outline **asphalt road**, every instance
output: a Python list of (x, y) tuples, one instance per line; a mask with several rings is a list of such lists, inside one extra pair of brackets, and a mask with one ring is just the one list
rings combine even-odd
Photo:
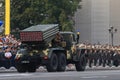
[(68, 71), (64, 72), (56, 72), (48, 73), (47, 71), (38, 69), (37, 72), (33, 73), (18, 73), (15, 69), (13, 70), (14, 69), (8, 70), (4, 70), (2, 71), (1, 69), (0, 74), (0, 80), (120, 80), (120, 71), (119, 69), (120, 67), (116, 68), (110, 68), (112, 69), (105, 67), (107, 68), (95, 68), (94, 66), (94, 69), (87, 69), (86, 71), (82, 72), (78, 72), (73, 70), (73, 71), (66, 70)]
[(28, 73), (1, 73), (0, 76), (0, 80), (120, 80), (120, 70), (109, 70), (105, 71), (92, 71), (78, 72), (74, 71), (62, 72), (57, 73), (59, 72), (56, 72), (52, 73), (44, 72)]

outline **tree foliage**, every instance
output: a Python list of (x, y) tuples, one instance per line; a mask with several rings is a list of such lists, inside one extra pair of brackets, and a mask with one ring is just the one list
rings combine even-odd
[(79, 3), (82, 0), (11, 0), (11, 29), (18, 27), (18, 28), (23, 29), (32, 25), (43, 24), (59, 24), (61, 26), (60, 29), (65, 31), (67, 30), (69, 31), (73, 29), (72, 24), (73, 26), (73, 22), (71, 18), (72, 18), (74, 14), (78, 7)]

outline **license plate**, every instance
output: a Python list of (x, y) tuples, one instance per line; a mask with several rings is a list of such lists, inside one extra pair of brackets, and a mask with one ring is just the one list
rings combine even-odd
[(21, 61), (21, 63), (31, 63), (28, 61)]

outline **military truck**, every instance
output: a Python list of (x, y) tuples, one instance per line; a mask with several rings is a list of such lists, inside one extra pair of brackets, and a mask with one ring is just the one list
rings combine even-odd
[[(77, 38), (75, 33), (71, 32), (59, 32), (59, 26), (56, 24), (45, 24), (43, 25), (38, 25), (32, 26), (21, 31), (20, 34), (21, 41), (22, 43), (19, 49), (18, 50), (15, 58), (16, 68), (18, 72), (35, 72), (38, 67), (41, 66), (45, 66), (48, 72), (65, 71), (66, 69), (66, 65), (70, 63), (75, 64), (77, 72), (78, 71), (84, 71), (86, 66), (86, 60), (83, 48), (82, 50), (78, 48), (76, 40)], [(62, 35), (64, 40), (60, 43), (63, 45), (59, 46), (52, 46), (52, 41), (55, 37), (55, 36), (58, 32)]]

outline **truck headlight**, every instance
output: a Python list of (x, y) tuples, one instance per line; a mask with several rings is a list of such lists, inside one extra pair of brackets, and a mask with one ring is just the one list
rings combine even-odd
[(20, 59), (20, 56), (21, 58), (23, 54), (19, 52), (18, 51), (15, 57), (16, 60)]

